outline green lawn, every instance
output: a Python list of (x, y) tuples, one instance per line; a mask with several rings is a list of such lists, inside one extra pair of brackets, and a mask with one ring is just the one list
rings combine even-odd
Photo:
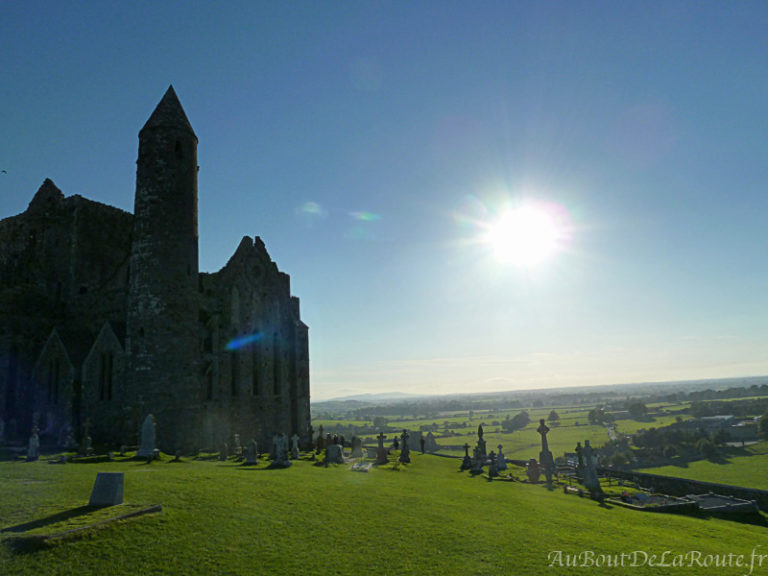
[(768, 490), (768, 442), (762, 442), (742, 449), (734, 450), (735, 454), (715, 461), (703, 460), (687, 463), (678, 466), (672, 465), (660, 467), (643, 469), (639, 471), (711, 482)]
[[(79, 574), (236, 574), (339, 575), (598, 574), (604, 572), (593, 567), (571, 568), (549, 566), (548, 556), (551, 552), (617, 554), (638, 551), (657, 553), (748, 554), (768, 536), (768, 528), (734, 522), (673, 515), (652, 515), (616, 507), (601, 507), (595, 502), (538, 485), (492, 481), (458, 472), (458, 460), (414, 453), (413, 463), (397, 471), (385, 468), (365, 473), (350, 472), (346, 466), (319, 468), (304, 460), (285, 470), (248, 469), (231, 462), (193, 461), (180, 464), (157, 462), (150, 465), (131, 461), (93, 464), (0, 463), (0, 527), (5, 528), (60, 513), (86, 504), (97, 471), (124, 471), (126, 502), (134, 504), (163, 504), (163, 512), (115, 524), (81, 538), (25, 553), (0, 545), (0, 574), (29, 575)], [(670, 574), (669, 568), (645, 566), (608, 571), (615, 574)], [(676, 569), (675, 574), (713, 574), (697, 565)], [(742, 574), (746, 571), (735, 567), (717, 569), (718, 576)]]

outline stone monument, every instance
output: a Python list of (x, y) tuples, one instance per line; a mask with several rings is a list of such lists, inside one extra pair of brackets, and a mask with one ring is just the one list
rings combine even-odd
[(589, 440), (585, 440), (584, 446), (582, 451), (585, 467), (583, 484), (589, 490), (593, 497), (597, 497), (603, 493), (597, 474), (594, 453)]
[(489, 455), (490, 464), (489, 467), (489, 472), (488, 474), (490, 479), (494, 478), (499, 476), (499, 473), (497, 463), (497, 457), (494, 451), (491, 451)]
[(468, 470), (472, 468), (472, 460), (470, 457), (468, 452), (470, 447), (469, 443), (465, 443), (464, 447), (465, 453), (460, 469), (461, 471)]
[(576, 446), (575, 450), (577, 457), (577, 462), (576, 475), (579, 480), (583, 479), (584, 471), (584, 467), (583, 448), (581, 442), (577, 442), (577, 446)]
[(337, 464), (344, 464), (343, 450), (342, 445), (335, 443), (331, 443), (326, 449), (326, 454), (325, 463), (326, 465), (330, 463)]
[(483, 437), (484, 436), (484, 432), (482, 424), (478, 425), (477, 437), (478, 435), (477, 446), (479, 453), (479, 457), (484, 461), (487, 455), (486, 448), (486, 442)]
[(498, 447), (498, 451), (496, 463), (497, 468), (499, 471), (503, 471), (507, 470), (507, 466), (505, 456), (503, 453), (501, 443), (496, 447)]
[(318, 431), (318, 435), (316, 445), (316, 454), (320, 455), (325, 447), (324, 444), (323, 427), (321, 424)]
[(34, 461), (38, 460), (39, 456), (39, 451), (40, 443), (38, 433), (38, 428), (35, 426), (32, 430), (28, 443), (27, 454), (27, 461)]
[(292, 464), (288, 456), (288, 439), (284, 432), (280, 434), (276, 434), (273, 438), (273, 460), (269, 467), (270, 468), (286, 468), (291, 466)]
[(254, 438), (247, 447), (246, 452), (246, 456), (245, 465), (254, 465), (258, 463), (258, 447), (257, 442)]
[(155, 430), (155, 422), (153, 414), (148, 414), (143, 422), (140, 433), (140, 446), (137, 452), (137, 457), (150, 457), (154, 456), (156, 435)]
[(528, 479), (530, 483), (538, 483), (540, 478), (541, 470), (539, 465), (534, 458), (531, 458), (527, 465), (526, 472)]
[(435, 436), (432, 432), (428, 432), (425, 443), (425, 448), (427, 452), (433, 453), (437, 451), (438, 447)]
[(404, 429), (401, 435), (402, 446), (401, 451), (399, 458), (399, 463), (411, 463), (410, 454), (410, 449), (408, 444), (408, 440), (409, 436), (408, 431)]
[(544, 419), (540, 419), (540, 425), (537, 430), (537, 431), (541, 436), (542, 445), (539, 457), (539, 461), (544, 470), (545, 475), (547, 482), (551, 484), (555, 468), (553, 455), (548, 448), (547, 433), (551, 430), (546, 425)]
[(124, 473), (113, 473), (99, 472), (95, 481), (89, 501), (89, 506), (109, 506), (118, 505), (123, 503), (124, 482)]
[(362, 458), (363, 456), (362, 442), (360, 438), (356, 436), (353, 436), (351, 442), (351, 452), (350, 456), (353, 458)]
[(292, 442), (291, 451), (291, 458), (295, 460), (299, 459), (300, 455), (300, 452), (298, 444), (300, 437), (294, 433), (291, 438), (291, 444)]
[(481, 450), (479, 446), (475, 446), (473, 450), (473, 455), (470, 472), (473, 475), (481, 474), (483, 470), (483, 466), (485, 462), (485, 456), (481, 455)]
[(378, 443), (377, 451), (376, 453), (377, 455), (375, 464), (379, 465), (383, 465), (388, 463), (388, 450), (384, 445), (384, 441), (387, 437), (381, 432), (377, 437)]

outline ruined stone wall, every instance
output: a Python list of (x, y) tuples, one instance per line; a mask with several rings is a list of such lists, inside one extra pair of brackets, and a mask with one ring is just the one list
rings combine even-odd
[(37, 192), (25, 213), (0, 221), (0, 415), (6, 423), (14, 419), (20, 439), (29, 434), (33, 412), (45, 414), (48, 408), (35, 405), (35, 390), (44, 384), (33, 372), (44, 344), (54, 328), (67, 329), (75, 340), (63, 343), (68, 347), (82, 350), (90, 341), (106, 318), (123, 320), (125, 313), (125, 284), (132, 218), (127, 212), (76, 196), (65, 197), (52, 181), (46, 180)]
[(213, 381), (204, 381), (208, 425), (204, 427), (217, 446), (237, 432), (244, 439), (256, 438), (261, 445), (269, 445), (274, 434), (279, 433), (306, 435), (309, 424), (308, 387), (303, 395), (304, 385), (298, 383), (299, 359), (304, 359), (309, 351), (296, 348), (303, 343), (295, 316), (298, 311), (298, 302), (291, 299), (289, 275), (280, 272), (269, 256), (261, 239), (245, 237), (226, 266), (216, 274), (203, 275), (201, 279), (203, 309), (208, 320), (201, 339), (207, 370)]

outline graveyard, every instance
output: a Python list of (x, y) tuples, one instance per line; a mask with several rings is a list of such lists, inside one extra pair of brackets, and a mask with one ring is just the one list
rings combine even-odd
[[(203, 453), (193, 458), (160, 454), (147, 459), (132, 453), (78, 457), (43, 454), (34, 462), (21, 457), (0, 462), (0, 538), (0, 574), (361, 574), (595, 574), (595, 562), (627, 562), (614, 573), (669, 574), (671, 562), (678, 557), (680, 573), (711, 574), (713, 561), (732, 562), (718, 569), (719, 574), (744, 574), (735, 561), (748, 562), (767, 534), (763, 516), (746, 522), (693, 515), (653, 514), (566, 493), (556, 478), (551, 487), (544, 480), (547, 456), (542, 458), (540, 482), (532, 483), (525, 469), (511, 463), (493, 479), (489, 467), (462, 471), (462, 460), (410, 450), (405, 460), (401, 450), (390, 450), (384, 461), (362, 473), (352, 468), (363, 461), (373, 464), (381, 454), (323, 464), (323, 454), (302, 451), (289, 467), (273, 467), (274, 462), (288, 457), (286, 452), (272, 460), (267, 453), (250, 463), (234, 454)], [(85, 512), (98, 473), (122, 474), (123, 504)], [(63, 538), (32, 546), (18, 545), (26, 524), (34, 522), (33, 534), (45, 534), (151, 507), (150, 513), (108, 522)], [(548, 432), (553, 441), (557, 430)]]

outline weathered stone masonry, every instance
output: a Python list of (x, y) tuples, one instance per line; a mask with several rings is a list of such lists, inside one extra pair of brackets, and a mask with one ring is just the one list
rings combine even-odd
[(156, 416), (158, 446), (167, 451), (216, 448), (236, 433), (266, 444), (276, 432), (295, 433), (308, 442), (309, 414), (308, 328), (300, 319), (298, 299), (290, 295), (290, 278), (272, 262), (261, 239), (245, 237), (228, 263), (217, 273), (198, 272), (197, 185), (197, 137), (171, 87), (140, 132), (134, 215), (78, 196), (65, 197), (49, 179), (44, 182), (24, 213), (0, 221), (0, 417), (4, 421), (6, 438), (25, 439), (33, 426), (39, 426), (43, 443), (61, 443), (69, 432), (78, 438), (86, 423), (95, 442), (133, 444), (145, 414)]

